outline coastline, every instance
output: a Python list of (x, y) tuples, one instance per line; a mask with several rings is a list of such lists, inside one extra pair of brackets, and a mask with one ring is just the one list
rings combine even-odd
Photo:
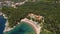
[[(24, 19), (22, 19), (21, 22), (23, 21), (32, 26), (36, 32), (36, 34), (39, 34), (41, 29), (41, 27), (31, 20), (29, 20), (26, 18)], [(9, 27), (9, 23), (7, 19), (5, 26), (5, 28), (4, 32), (7, 32), (13, 29), (14, 29), (15, 26), (12, 28)], [(4, 15), (6, 14), (3, 14), (4, 18), (6, 18), (6, 19), (8, 18)], [(19, 22), (18, 24), (20, 24)], [(36, 27), (36, 25), (37, 25), (37, 26)]]
[(41, 27), (39, 26), (37, 27), (33, 22), (28, 20), (29, 19), (24, 18), (26, 19), (22, 19), (21, 22), (24, 22), (32, 26), (36, 32), (36, 34), (40, 34)]
[(14, 28), (10, 28), (9, 25), (8, 19), (6, 22), (4, 32), (3, 30), (4, 33), (13, 29)]
[[(37, 25), (37, 27), (31, 20), (23, 19), (22, 18), (21, 22), (24, 22), (32, 26), (36, 32), (36, 34), (39, 34), (41, 29), (41, 27)], [(13, 29), (14, 29), (14, 27), (12, 28), (8, 27), (8, 23), (9, 24), (7, 20), (6, 25), (4, 32), (7, 32)], [(19, 22), (19, 24), (20, 24), (20, 23)]]
[(3, 32), (4, 32), (4, 33), (13, 29), (14, 28), (10, 28), (9, 26), (8, 17), (7, 18), (5, 14), (1, 12), (5, 19), (7, 19), (6, 23), (5, 24), (5, 28)]

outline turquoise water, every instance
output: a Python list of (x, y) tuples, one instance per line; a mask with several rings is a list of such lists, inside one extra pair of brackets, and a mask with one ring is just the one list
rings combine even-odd
[(0, 17), (0, 34), (3, 34), (3, 31), (5, 27), (6, 20), (1, 14)]
[(26, 23), (22, 22), (18, 25), (12, 30), (6, 33), (7, 34), (36, 34), (36, 33), (33, 27)]

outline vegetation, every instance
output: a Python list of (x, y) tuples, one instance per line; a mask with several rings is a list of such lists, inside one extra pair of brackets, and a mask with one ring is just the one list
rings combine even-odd
[(53, 33), (45, 29), (43, 30), (41, 30), (43, 31), (39, 33), (41, 34), (53, 34)]
[(2, 12), (6, 14), (8, 16), (9, 24), (11, 27), (15, 25), (17, 21), (18, 23), (22, 18), (26, 17), (27, 14), (31, 12), (38, 15), (42, 15), (45, 19), (45, 21), (43, 29), (47, 29), (49, 31), (53, 32), (53, 34), (60, 34), (60, 3), (57, 4), (52, 2), (34, 2), (36, 3), (30, 2), (32, 3), (29, 2), (25, 4), (17, 7), (16, 9), (11, 7), (4, 7), (2, 8)]

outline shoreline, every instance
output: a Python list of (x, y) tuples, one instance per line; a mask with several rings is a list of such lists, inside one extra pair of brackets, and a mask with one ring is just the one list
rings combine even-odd
[[(37, 23), (36, 25), (37, 21), (36, 23), (31, 20), (29, 20), (26, 18), (24, 19), (22, 19), (21, 22), (23, 21), (32, 26), (36, 32), (36, 34), (39, 34), (41, 29), (41, 28)], [(12, 28), (9, 27), (9, 23), (7, 19), (5, 26), (5, 28), (3, 32), (7, 32), (13, 29), (14, 29), (15, 26)], [(4, 15), (6, 14), (3, 14), (4, 18), (6, 18), (6, 19), (8, 18)], [(19, 24), (20, 24), (20, 23), (19, 22)], [(38, 25), (38, 26), (37, 27), (37, 25)]]
[(4, 18), (7, 19), (7, 20), (5, 24), (5, 28), (3, 32), (4, 32), (4, 33), (13, 29), (14, 28), (10, 28), (9, 26), (8, 17), (7, 18), (5, 14), (1, 12)]
[(25, 18), (26, 19), (22, 19), (21, 22), (25, 22), (33, 27), (36, 32), (36, 34), (40, 34), (41, 27), (38, 26), (38, 27), (32, 22), (29, 20)]
[[(8, 17), (6, 17), (6, 14), (5, 14), (1, 12), (0, 11), (0, 16), (3, 16), (4, 19), (6, 19), (6, 23), (4, 24), (5, 26), (3, 32), (3, 33), (10, 30), (12, 29), (8, 27), (9, 25), (8, 21)], [(10, 29), (7, 29), (8, 28)]]
[(9, 25), (8, 19), (6, 22), (4, 32), (3, 30), (4, 33), (9, 31), (13, 29), (14, 28), (10, 28)]
[[(32, 26), (34, 29), (36, 33), (37, 34), (39, 34), (41, 29), (41, 27), (37, 25), (36, 27), (36, 23), (35, 25), (31, 20), (23, 19), (22, 18), (21, 22), (24, 22)], [(7, 20), (6, 25), (4, 32), (7, 32), (13, 29), (14, 29), (14, 27), (12, 28), (8, 27), (8, 22)], [(19, 24), (20, 24), (20, 23), (19, 22)]]

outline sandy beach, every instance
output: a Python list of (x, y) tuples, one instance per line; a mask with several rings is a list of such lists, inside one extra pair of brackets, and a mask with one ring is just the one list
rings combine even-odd
[(41, 27), (36, 25), (36, 24), (33, 23), (33, 21), (31, 21), (25, 18), (26, 19), (22, 19), (21, 22), (23, 22), (27, 23), (33, 27), (36, 32), (36, 34), (40, 34), (40, 31)]

